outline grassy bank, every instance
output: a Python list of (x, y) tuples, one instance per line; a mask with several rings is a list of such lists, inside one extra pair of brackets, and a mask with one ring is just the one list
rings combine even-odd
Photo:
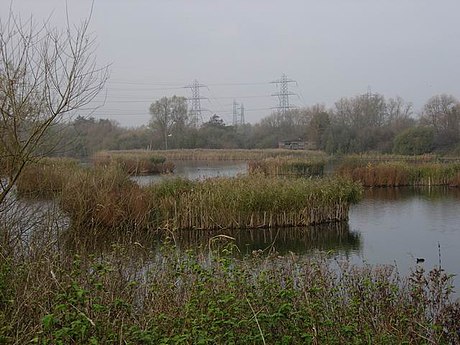
[(92, 161), (95, 166), (101, 166), (116, 165), (129, 174), (133, 175), (148, 174), (155, 174), (172, 173), (174, 170), (174, 163), (167, 161), (167, 158), (162, 155), (148, 151), (102, 151), (92, 155)]
[[(306, 158), (317, 157), (324, 157), (326, 156), (323, 152), (317, 151), (301, 150), (269, 149), (182, 149), (178, 150), (140, 151), (132, 151), (134, 152), (150, 152), (156, 155), (160, 155), (165, 157), (169, 160), (198, 160), (202, 161), (206, 160), (215, 161), (223, 160), (224, 161), (229, 160), (244, 161), (274, 157), (281, 157), (290, 156)], [(124, 151), (127, 152), (132, 152), (130, 151)]]
[(373, 163), (352, 159), (345, 159), (338, 167), (336, 171), (337, 175), (348, 178), (361, 183), (367, 187), (387, 187), (410, 186), (434, 186), (438, 185), (459, 186), (460, 176), (460, 163), (419, 163), (415, 164), (404, 162), (391, 162)]
[(343, 159), (346, 161), (352, 161), (359, 162), (362, 164), (372, 163), (395, 162), (401, 162), (417, 164), (430, 163), (460, 163), (460, 158), (457, 156), (443, 156), (434, 154), (412, 155), (381, 154), (379, 153), (363, 153), (361, 154), (354, 154), (346, 155)]
[(325, 257), (301, 258), (294, 255), (252, 256), (242, 261), (227, 257), (225, 253), (231, 251), (231, 246), (202, 258), (191, 254), (180, 254), (166, 247), (161, 253), (145, 254), (139, 242), (130, 244), (114, 245), (111, 251), (101, 256), (73, 255), (53, 251), (48, 247), (37, 247), (27, 254), (18, 252), (13, 256), (0, 255), (0, 339), (1, 343), (80, 344), (243, 344), (261, 343), (272, 344), (452, 344), (459, 342), (460, 305), (449, 300), (451, 289), (449, 276), (438, 267), (427, 273), (420, 267), (407, 278), (399, 276), (395, 268), (390, 266), (373, 266), (356, 267), (343, 260), (335, 269), (330, 261)]
[(248, 172), (250, 175), (257, 174), (263, 174), (264, 176), (293, 177), (303, 177), (322, 176), (324, 172), (325, 159), (315, 158), (305, 159), (288, 156), (286, 157), (268, 158), (260, 160), (252, 160), (248, 162)]

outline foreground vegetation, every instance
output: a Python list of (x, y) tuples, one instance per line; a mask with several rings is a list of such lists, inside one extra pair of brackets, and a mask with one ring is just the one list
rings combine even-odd
[[(449, 300), (452, 291), (449, 277), (440, 267), (426, 273), (420, 266), (407, 278), (400, 277), (393, 266), (353, 266), (345, 261), (335, 261), (320, 255), (307, 259), (290, 254), (286, 256), (253, 254), (240, 260), (231, 257), (232, 246), (214, 245), (214, 251), (202, 257), (189, 252), (181, 253), (166, 245), (160, 253), (144, 249), (146, 240), (124, 241), (99, 254), (88, 252), (77, 242), (73, 254), (68, 250), (61, 251), (47, 241), (54, 237), (46, 227), (38, 230), (31, 247), (2, 242), (0, 260), (0, 343), (79, 344), (246, 344), (250, 343), (283, 344), (416, 344), (450, 344), (459, 342), (460, 305)], [(76, 232), (75, 238), (83, 239), (84, 234)]]

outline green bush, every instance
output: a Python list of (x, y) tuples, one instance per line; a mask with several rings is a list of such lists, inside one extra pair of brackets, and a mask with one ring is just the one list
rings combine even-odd
[(427, 127), (414, 127), (406, 130), (399, 134), (394, 140), (394, 145), (393, 152), (397, 154), (408, 155), (418, 155), (431, 152), (433, 148), (434, 140), (434, 129)]

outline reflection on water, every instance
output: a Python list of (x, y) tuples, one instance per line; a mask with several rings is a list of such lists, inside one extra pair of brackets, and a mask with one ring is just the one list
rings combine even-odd
[(422, 187), (410, 187), (388, 188), (374, 188), (366, 189), (364, 193), (364, 199), (367, 200), (372, 199), (377, 200), (399, 201), (414, 198), (422, 198), (430, 200), (441, 199), (460, 199), (460, 188), (454, 188), (446, 186), (438, 186), (432, 187), (424, 186)]
[(128, 232), (115, 234), (102, 230), (91, 230), (91, 235), (82, 236), (82, 229), (70, 229), (60, 237), (62, 245), (70, 252), (86, 251), (94, 254), (106, 252), (112, 250), (112, 243), (138, 243), (142, 251), (158, 251), (163, 244), (168, 243), (175, 245), (179, 251), (188, 251), (207, 252), (211, 250), (221, 249), (230, 243), (237, 246), (238, 250), (234, 252), (240, 256), (250, 255), (255, 251), (275, 252), (281, 255), (292, 253), (300, 255), (309, 255), (318, 251), (332, 252), (337, 255), (349, 257), (351, 255), (360, 253), (361, 247), (361, 237), (359, 233), (351, 231), (347, 222), (340, 222), (307, 227), (268, 229), (248, 229), (215, 231), (193, 230), (183, 230), (175, 232), (156, 232), (149, 234), (135, 235)]
[(197, 230), (180, 231), (175, 237), (176, 244), (182, 249), (186, 249), (199, 247), (204, 248), (208, 248), (214, 245), (216, 240), (227, 242), (234, 242), (238, 248), (240, 253), (244, 255), (249, 254), (257, 250), (275, 250), (282, 255), (291, 252), (298, 254), (306, 254), (317, 250), (330, 251), (337, 253), (346, 255), (359, 251), (361, 245), (360, 236), (358, 233), (350, 231), (349, 225), (345, 222), (340, 222), (307, 227), (297, 228), (259, 229), (255, 229), (229, 230), (217, 232), (212, 232)]
[[(424, 266), (428, 269), (436, 265), (441, 261), (442, 267), (452, 274), (460, 275), (460, 190), (455, 188), (437, 187), (425, 188), (377, 188), (366, 191), (364, 200), (351, 208), (350, 219), (350, 226), (352, 230), (360, 233), (362, 237), (362, 251), (359, 259), (363, 259), (370, 263), (391, 264), (396, 263), (401, 272), (405, 273), (416, 264), (416, 258), (425, 258)], [(438, 243), (441, 250), (439, 255)]]

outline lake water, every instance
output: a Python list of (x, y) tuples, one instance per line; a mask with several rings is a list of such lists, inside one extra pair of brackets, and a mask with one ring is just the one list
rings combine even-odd
[(200, 180), (213, 177), (234, 177), (239, 174), (243, 174), (247, 172), (247, 163), (243, 162), (227, 161), (174, 161), (175, 167), (174, 174), (168, 175), (154, 175), (134, 176), (131, 178), (140, 185), (147, 185), (153, 182), (154, 183), (166, 178), (170, 178), (181, 177), (193, 180)]
[[(341, 257), (346, 257), (355, 263), (386, 264), (397, 265), (400, 272), (406, 274), (416, 263), (416, 258), (421, 258), (425, 260), (422, 264), (426, 269), (430, 269), (441, 262), (443, 268), (450, 273), (460, 276), (460, 189), (441, 187), (425, 188), (379, 188), (366, 190), (363, 200), (358, 204), (351, 207), (349, 223), (325, 225), (305, 228), (287, 229), (224, 231), (219, 233), (233, 238), (241, 253), (246, 254), (256, 250), (268, 251), (273, 249), (282, 254), (291, 252), (301, 255), (310, 255), (318, 250), (327, 251)], [(224, 162), (187, 162), (176, 164), (176, 172), (173, 176), (179, 176), (192, 179), (221, 176), (234, 176), (247, 171), (246, 163)], [(218, 238), (215, 233), (188, 231), (180, 233), (179, 245), (187, 247), (199, 245), (207, 246)], [(135, 177), (139, 184), (146, 184), (170, 177), (154, 176)], [(460, 279), (456, 278), (457, 286)]]
[(389, 264), (397, 264), (401, 272), (407, 272), (409, 268), (414, 266), (417, 258), (423, 258), (425, 267), (429, 269), (441, 262), (443, 269), (458, 276), (460, 272), (460, 189), (443, 187), (427, 188), (386, 188), (367, 190), (363, 200), (351, 208), (349, 225), (351, 230), (360, 234), (361, 242), (360, 251), (355, 253), (357, 257), (370, 263)]

